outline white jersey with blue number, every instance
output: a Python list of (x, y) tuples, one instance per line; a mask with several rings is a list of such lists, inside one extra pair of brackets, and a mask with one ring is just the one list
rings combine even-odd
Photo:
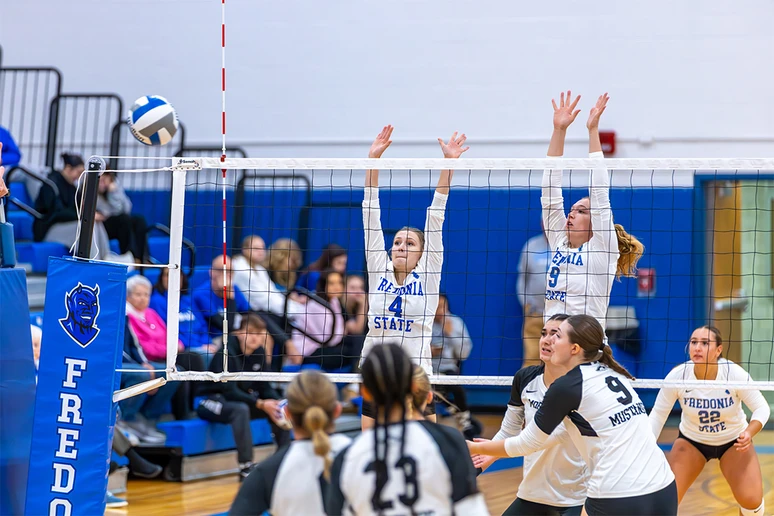
[(366, 187), (364, 200), (362, 205), (368, 275), (369, 295), (368, 331), (361, 357), (365, 357), (374, 345), (385, 343), (399, 343), (414, 363), (420, 365), (428, 375), (432, 375), (431, 348), (433, 322), (439, 299), (443, 251), (442, 228), (444, 220), (447, 196), (436, 192), (431, 205), (427, 210), (425, 230), (425, 247), (417, 267), (408, 275), (403, 284), (399, 285), (395, 277), (393, 264), (385, 249), (385, 240), (381, 225), (378, 187)]
[[(770, 412), (769, 406), (760, 391), (727, 389), (722, 382), (752, 382), (752, 378), (741, 366), (722, 358), (718, 360), (718, 370), (716, 380), (720, 385), (709, 387), (662, 387), (649, 417), (654, 436), (658, 437), (675, 402), (679, 401), (682, 410), (681, 421), (679, 427), (681, 433), (695, 442), (712, 446), (720, 446), (736, 440), (747, 427), (747, 419), (742, 406), (743, 401), (753, 412), (751, 419), (760, 421), (762, 425), (766, 425)], [(688, 361), (674, 368), (666, 377), (665, 381), (698, 380), (695, 375), (693, 361)]]
[[(544, 317), (546, 321), (555, 314), (579, 315), (584, 314), (595, 317), (604, 328), (612, 285), (616, 272), (619, 255), (617, 238), (614, 226), (609, 195), (610, 180), (606, 168), (597, 168), (592, 171), (589, 191), (592, 238), (578, 248), (571, 248), (568, 241), (562, 189), (562, 170), (544, 170), (542, 184), (542, 217), (551, 252), (546, 282)], [(589, 158), (604, 158), (603, 152), (589, 154)]]

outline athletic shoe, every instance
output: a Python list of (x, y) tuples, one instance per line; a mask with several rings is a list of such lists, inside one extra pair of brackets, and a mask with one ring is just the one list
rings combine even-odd
[(139, 437), (140, 441), (146, 444), (163, 444), (166, 440), (166, 435), (153, 428), (150, 424), (138, 419), (131, 421), (124, 421), (131, 431), (135, 433)]
[(123, 421), (121, 420), (116, 422), (116, 428), (129, 440), (132, 447), (140, 446), (140, 437)]
[(127, 506), (128, 502), (124, 499), (119, 498), (113, 495), (108, 491), (106, 495), (106, 508), (118, 508)]

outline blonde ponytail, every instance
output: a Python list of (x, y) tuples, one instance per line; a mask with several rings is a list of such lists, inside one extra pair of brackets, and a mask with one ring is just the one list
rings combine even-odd
[(328, 480), (330, 467), (332, 461), (330, 455), (331, 446), (329, 437), (326, 431), (330, 424), (329, 417), (321, 407), (317, 406), (310, 406), (303, 415), (303, 427), (306, 432), (311, 435), (314, 453), (322, 458), (324, 462), (324, 477)]
[(329, 472), (331, 464), (331, 445), (328, 433), (334, 432), (334, 422), (338, 405), (337, 390), (334, 384), (321, 372), (312, 370), (302, 372), (290, 383), (286, 392), (288, 403), (287, 407), (293, 425), (304, 430), (310, 436), (315, 454), (324, 460), (324, 477), (329, 479)]
[(623, 226), (619, 224), (615, 224), (615, 229), (618, 242), (619, 258), (617, 262), (616, 279), (620, 280), (621, 276), (630, 277), (636, 277), (637, 263), (644, 253), (645, 249), (644, 245), (634, 236), (626, 232)]

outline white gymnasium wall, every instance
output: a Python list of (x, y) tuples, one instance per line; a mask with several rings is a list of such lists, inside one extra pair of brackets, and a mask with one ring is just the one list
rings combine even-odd
[[(437, 155), (435, 139), (458, 129), (470, 135), (470, 157), (543, 156), (551, 127), (550, 97), (566, 87), (584, 95), (583, 112), (571, 131), (568, 156), (585, 153), (584, 115), (597, 95), (607, 90), (613, 99), (602, 123), (619, 134), (619, 157), (771, 156), (774, 140), (774, 33), (771, 29), (774, 7), (772, 0), (679, 2), (664, 0), (634, 3), (617, 0), (536, 2), (452, 0), (367, 0), (287, 1), (227, 0), (228, 141), (245, 147), (251, 156), (365, 156), (370, 140), (385, 123), (396, 125), (394, 157)], [(118, 92), (127, 104), (142, 94), (162, 94), (172, 101), (188, 129), (189, 143), (212, 144), (220, 141), (220, 1), (211, 0), (1, 0), (0, 35), (5, 65), (54, 65), (64, 72), (64, 89), (69, 92)]]

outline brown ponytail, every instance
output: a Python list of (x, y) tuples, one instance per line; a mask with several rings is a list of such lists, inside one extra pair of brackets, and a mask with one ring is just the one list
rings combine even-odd
[(616, 372), (630, 379), (635, 379), (627, 370), (614, 359), (613, 354), (601, 325), (593, 316), (585, 315), (574, 315), (566, 319), (567, 324), (572, 328), (566, 333), (571, 343), (577, 344), (583, 349), (584, 355), (584, 359), (588, 361), (597, 361), (607, 366)]
[(630, 277), (635, 277), (637, 269), (636, 265), (644, 253), (645, 247), (636, 237), (626, 232), (623, 226), (619, 224), (614, 225), (618, 242), (619, 258), (617, 262), (616, 279), (620, 280), (621, 276)]
[(413, 417), (413, 411), (418, 411), (421, 415), (422, 411), (422, 406), (427, 403), (428, 394), (432, 391), (428, 376), (422, 367), (415, 365), (414, 366), (411, 389), (411, 417)]
[(311, 437), (315, 454), (324, 459), (324, 477), (328, 479), (331, 462), (330, 452), (331, 448), (328, 434), (334, 431), (334, 422), (336, 411), (338, 405), (336, 388), (325, 375), (316, 370), (301, 372), (290, 384), (287, 390), (288, 409), (293, 425), (304, 429)]

